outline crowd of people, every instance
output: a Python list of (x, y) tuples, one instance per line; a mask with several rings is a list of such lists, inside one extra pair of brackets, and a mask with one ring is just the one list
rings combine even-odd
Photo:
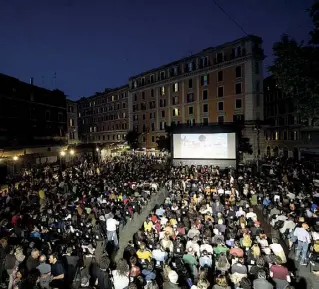
[[(268, 170), (257, 172), (249, 166), (241, 166), (236, 170), (205, 166), (169, 166), (166, 159), (143, 156), (126, 156), (107, 160), (100, 164), (85, 162), (55, 174), (49, 169), (29, 172), (17, 186), (13, 185), (2, 191), (1, 208), (0, 270), (4, 288), (14, 289), (35, 288), (61, 288), (138, 289), (143, 288), (154, 289), (201, 288), (226, 289), (233, 288), (288, 289), (293, 287), (296, 282), (295, 274), (288, 264), (291, 256), (302, 266), (310, 264), (315, 267), (319, 254), (319, 191), (315, 184), (316, 170), (291, 161), (272, 162)], [(114, 264), (113, 259), (119, 246), (119, 231), (134, 214), (141, 213), (153, 194), (157, 194), (163, 186), (169, 193), (164, 203), (156, 205), (142, 225), (125, 248), (123, 256)], [(282, 239), (287, 241), (287, 249)]]

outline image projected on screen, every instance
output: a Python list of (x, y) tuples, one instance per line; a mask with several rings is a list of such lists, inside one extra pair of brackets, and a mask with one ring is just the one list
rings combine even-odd
[(213, 134), (182, 134), (174, 135), (173, 142), (174, 140), (174, 158), (198, 158), (203, 159), (207, 158), (224, 159), (234, 159), (236, 154), (235, 153), (235, 133), (217, 133)]

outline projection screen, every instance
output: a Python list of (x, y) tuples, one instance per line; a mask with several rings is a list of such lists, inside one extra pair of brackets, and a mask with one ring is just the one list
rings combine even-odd
[(173, 134), (173, 157), (179, 159), (236, 159), (236, 133), (216, 133), (212, 134)]

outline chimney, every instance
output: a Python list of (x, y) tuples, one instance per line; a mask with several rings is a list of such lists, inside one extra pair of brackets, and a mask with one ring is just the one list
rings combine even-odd
[(34, 83), (34, 78), (32, 77), (30, 77), (30, 85), (33, 85)]

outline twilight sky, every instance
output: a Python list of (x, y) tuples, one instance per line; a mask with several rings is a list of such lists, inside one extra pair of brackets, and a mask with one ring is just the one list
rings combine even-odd
[[(189, 55), (211, 46), (215, 46), (244, 36), (243, 32), (210, 0), (112, 0), (0, 0), (0, 72), (16, 77), (26, 82), (32, 76), (36, 85), (51, 89), (58, 88), (62, 90), (74, 100), (84, 96), (89, 96), (108, 87), (112, 88), (126, 84), (129, 77)], [(311, 6), (313, 0), (216, 0), (244, 29), (247, 33), (261, 36), (264, 41), (264, 49), (267, 56), (265, 66), (270, 65), (272, 61), (272, 44), (279, 39), (282, 33), (290, 34), (298, 39), (306, 39), (311, 26), (311, 22), (305, 9)]]

